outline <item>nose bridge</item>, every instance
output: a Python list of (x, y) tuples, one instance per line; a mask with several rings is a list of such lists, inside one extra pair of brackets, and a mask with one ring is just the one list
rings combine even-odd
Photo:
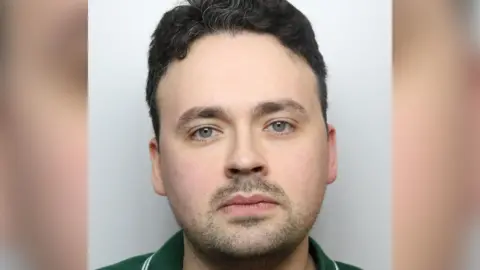
[(259, 140), (260, 138), (255, 136), (254, 132), (249, 128), (237, 128), (231, 147), (227, 164), (227, 170), (229, 174), (234, 173), (241, 173), (239, 172), (248, 173), (254, 172), (256, 173), (261, 171), (265, 173), (266, 167), (266, 162), (262, 154), (261, 147)]

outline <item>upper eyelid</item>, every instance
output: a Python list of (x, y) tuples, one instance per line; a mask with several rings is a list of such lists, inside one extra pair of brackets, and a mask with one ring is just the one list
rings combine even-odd
[(289, 124), (294, 127), (296, 127), (298, 125), (298, 121), (296, 121), (292, 119), (289, 119), (282, 118), (278, 119), (274, 119), (269, 121), (268, 120), (265, 126), (267, 127), (276, 122), (285, 122)]

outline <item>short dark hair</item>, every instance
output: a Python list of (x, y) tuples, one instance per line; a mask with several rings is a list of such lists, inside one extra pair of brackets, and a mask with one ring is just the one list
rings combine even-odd
[(306, 16), (286, 0), (188, 0), (186, 4), (178, 6), (165, 13), (160, 21), (153, 34), (149, 50), (148, 65), (149, 69), (146, 88), (146, 98), (156, 138), (159, 139), (160, 122), (156, 99), (157, 89), (159, 82), (172, 61), (185, 59), (189, 48), (194, 41), (205, 35), (224, 32), (231, 33), (246, 31), (257, 33), (273, 35), (286, 47), (306, 60), (316, 75), (319, 87), (319, 96), (323, 116), (326, 123), (327, 99), (327, 91), (326, 82), (327, 72), (323, 57), (319, 50), (312, 27)]

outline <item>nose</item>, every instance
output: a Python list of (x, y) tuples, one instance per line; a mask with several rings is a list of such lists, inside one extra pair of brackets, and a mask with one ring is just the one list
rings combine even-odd
[(259, 176), (266, 176), (268, 173), (268, 168), (267, 163), (262, 154), (255, 146), (251, 140), (245, 139), (241, 141), (237, 141), (228, 159), (225, 169), (225, 173), (227, 178), (231, 179), (239, 175), (257, 174)]

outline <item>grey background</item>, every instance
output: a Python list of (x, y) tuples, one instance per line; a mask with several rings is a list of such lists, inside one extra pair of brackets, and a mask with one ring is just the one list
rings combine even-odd
[[(316, 32), (319, 45), (329, 68), (330, 111), (328, 120), (338, 128), (339, 174), (337, 181), (328, 188), (322, 212), (311, 234), (332, 258), (357, 265), (369, 270), (391, 270), (391, 13), (391, 1), (383, 0), (299, 0), (291, 2), (308, 16)], [(89, 5), (89, 143), (90, 147), (89, 160), (89, 269), (94, 269), (135, 255), (155, 251), (178, 229), (165, 199), (155, 195), (150, 183), (150, 163), (148, 155), (148, 141), (153, 135), (144, 96), (147, 67), (147, 50), (151, 34), (164, 12), (179, 1), (141, 0), (90, 0)]]

